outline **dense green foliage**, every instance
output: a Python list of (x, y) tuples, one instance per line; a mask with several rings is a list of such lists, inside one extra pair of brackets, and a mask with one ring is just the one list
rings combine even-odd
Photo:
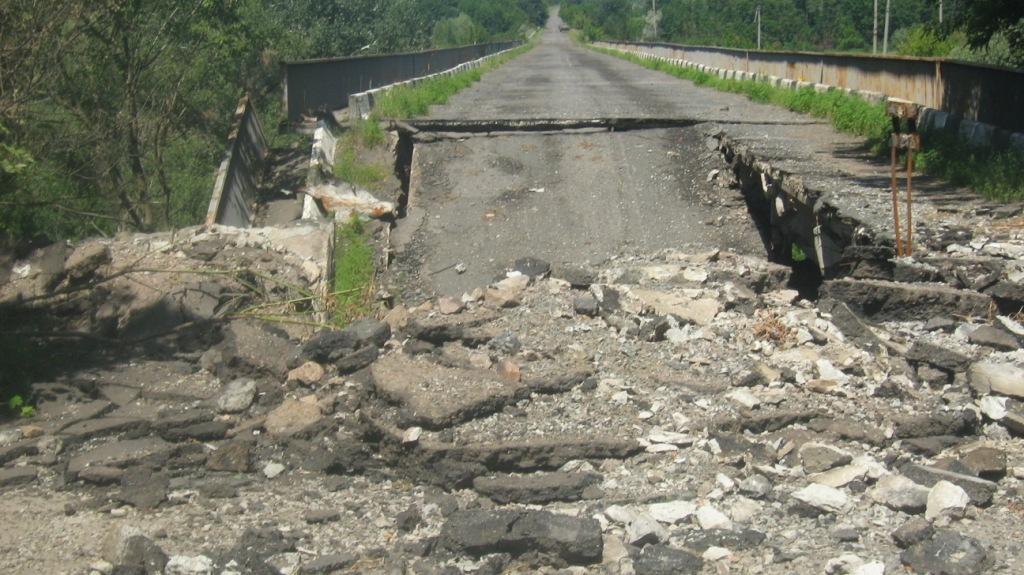
[[(659, 13), (658, 40), (690, 44), (756, 48), (757, 28), (754, 18), (757, 6), (762, 6), (762, 46), (766, 49), (829, 50), (870, 50), (872, 43), (872, 0), (734, 0), (727, 2), (708, 0), (658, 0), (657, 5)], [(643, 22), (651, 8), (651, 2), (631, 2), (624, 0), (567, 0), (562, 3), (562, 17), (575, 28), (582, 30), (590, 37), (637, 40), (654, 38), (641, 38), (645, 28)], [(929, 0), (893, 0), (891, 29), (895, 31), (933, 20), (937, 13)]]
[[(723, 79), (711, 74), (661, 61), (644, 59), (630, 54), (598, 48), (591, 49), (611, 55), (715, 89), (742, 94), (755, 101), (782, 106), (793, 111), (829, 119), (837, 130), (864, 137), (874, 151), (887, 150), (891, 125), (883, 104), (872, 104), (858, 97), (839, 91), (820, 93), (808, 87), (796, 91), (776, 87), (761, 81)], [(1000, 201), (1024, 201), (1024, 153), (1015, 149), (997, 150), (990, 148), (974, 148), (957, 138), (930, 134), (924, 143), (925, 150), (918, 158), (916, 167), (927, 173), (967, 187), (988, 198)]]
[(153, 0), (0, 0), (0, 239), (70, 238), (125, 229), (152, 230), (198, 223), (204, 213), (236, 103), (243, 92), (251, 92), (272, 143), (278, 140), (276, 127), (280, 117), (280, 62), (292, 59), (406, 51), (456, 44), (520, 37), (547, 17), (544, 0), (294, 0), (269, 3), (262, 0), (188, 0), (165, 2)]
[[(708, 0), (656, 0), (657, 12), (652, 11), (652, 2), (639, 0), (563, 0), (561, 17), (573, 27), (581, 31), (586, 39), (655, 40), (686, 44), (749, 48), (757, 47), (757, 25), (754, 17), (759, 5), (762, 10), (762, 48), (773, 50), (871, 51), (873, 45), (874, 3), (870, 0), (731, 0), (727, 2)], [(939, 56), (1024, 67), (1024, 3), (1019, 0), (943, 0), (943, 21), (939, 22), (939, 0), (891, 0), (890, 49), (900, 54), (916, 56)], [(883, 47), (885, 0), (879, 0), (878, 51)]]

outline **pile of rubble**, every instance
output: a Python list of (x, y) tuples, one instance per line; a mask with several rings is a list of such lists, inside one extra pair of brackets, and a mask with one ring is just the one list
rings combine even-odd
[[(439, 298), (337, 329), (287, 331), (251, 317), (227, 317), (193, 349), (87, 366), (35, 386), (36, 417), (0, 426), (0, 508), (8, 528), (0, 538), (0, 566), (5, 572), (126, 573), (637, 573), (1011, 573), (1020, 568), (1024, 475), (1024, 331), (1008, 308), (1020, 292), (1020, 259), (1003, 258), (999, 273), (978, 284), (982, 267), (858, 257), (851, 277), (826, 283), (816, 305), (789, 288), (790, 268), (718, 251), (696, 254), (667, 251), (647, 257), (621, 258), (594, 270), (520, 259), (503, 279), (458, 298)], [(62, 268), (62, 282), (75, 282), (74, 253)], [(973, 282), (968, 288), (919, 283), (928, 280)], [(302, 274), (301, 257), (285, 268)]]

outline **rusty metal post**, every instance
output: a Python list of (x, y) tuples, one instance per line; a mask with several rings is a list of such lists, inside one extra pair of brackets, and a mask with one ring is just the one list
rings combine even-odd
[(910, 256), (913, 251), (913, 231), (912, 208), (912, 181), (913, 159), (915, 146), (912, 143), (907, 150), (907, 170), (906, 179), (907, 185), (906, 196), (907, 230), (905, 246), (905, 255)]
[[(887, 102), (887, 112), (890, 116), (893, 128), (891, 139), (891, 186), (896, 254), (898, 257), (913, 255), (912, 179), (914, 152), (920, 148), (920, 137), (917, 131), (917, 120), (921, 106), (909, 101), (890, 98)], [(907, 149), (906, 176), (906, 241), (902, 236), (902, 226), (899, 214), (899, 190), (897, 174), (899, 149)], [(907, 132), (903, 131), (903, 120), (906, 121)]]
[(899, 197), (897, 177), (897, 134), (893, 134), (891, 142), (891, 189), (893, 213), (896, 255), (902, 256), (901, 231), (901, 223), (899, 215)]

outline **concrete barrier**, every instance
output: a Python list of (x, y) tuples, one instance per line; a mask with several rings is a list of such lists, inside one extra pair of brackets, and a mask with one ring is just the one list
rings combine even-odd
[(284, 63), (284, 103), (290, 123), (299, 123), (304, 115), (318, 115), (345, 107), (351, 94), (362, 92), (375, 88), (453, 68), (461, 64), (514, 47), (519, 42), (500, 42), (412, 53), (343, 58), (331, 58)]
[[(763, 52), (654, 43), (594, 42), (595, 46), (673, 63), (682, 62), (682, 66), (708, 73), (724, 79), (766, 78), (776, 87), (796, 90), (808, 88), (823, 92), (840, 89), (876, 104), (890, 97), (913, 101), (922, 106), (923, 117), (918, 127), (921, 132), (944, 133), (963, 139), (973, 146), (1014, 147), (1024, 150), (1024, 91), (1024, 72), (996, 67), (978, 66), (931, 58), (901, 58), (785, 52)], [(947, 70), (954, 71), (949, 76), (943, 75)]]
[(253, 106), (248, 95), (243, 95), (236, 109), (225, 155), (215, 175), (215, 182), (205, 222), (206, 225), (220, 224), (237, 227), (250, 227), (253, 215), (252, 207), (256, 199), (257, 187), (265, 169), (268, 150), (267, 142)]

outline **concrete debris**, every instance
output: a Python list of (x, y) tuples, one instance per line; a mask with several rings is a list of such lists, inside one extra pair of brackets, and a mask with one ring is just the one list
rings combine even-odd
[(833, 513), (840, 513), (846, 508), (849, 502), (849, 498), (843, 491), (819, 484), (811, 484), (793, 493), (792, 497), (801, 502), (821, 511)]
[(968, 375), (971, 387), (978, 393), (983, 395), (994, 393), (1024, 400), (1024, 368), (1008, 363), (1000, 363), (987, 361), (972, 363)]
[(306, 193), (317, 201), (327, 213), (333, 213), (340, 222), (346, 220), (350, 214), (355, 213), (375, 218), (381, 218), (392, 215), (395, 211), (396, 207), (394, 203), (380, 200), (367, 191), (358, 189), (346, 183), (340, 182), (336, 183), (326, 183), (313, 186), (307, 189)]
[(931, 489), (927, 497), (927, 505), (925, 516), (927, 520), (934, 520), (940, 517), (949, 517), (958, 518), (962, 517), (970, 501), (966, 492), (958, 486), (947, 481), (938, 481)]
[(725, 514), (713, 507), (708, 505), (700, 506), (696, 511), (696, 517), (698, 525), (704, 530), (725, 529), (731, 529), (733, 525), (731, 520)]
[(870, 495), (873, 500), (892, 509), (909, 513), (918, 513), (926, 509), (929, 493), (928, 489), (901, 475), (887, 475), (880, 480), (871, 491)]
[[(721, 251), (706, 255), (668, 251), (652, 256), (623, 256), (597, 267), (552, 266), (535, 258), (516, 259), (504, 276), (464, 297), (429, 296), (339, 328), (273, 325), (227, 320), (210, 334), (168, 343), (177, 353), (98, 363), (34, 388), (35, 419), (0, 423), (0, 487), (15, 500), (39, 492), (55, 502), (33, 500), (32, 508), (67, 531), (69, 546), (88, 550), (84, 528), (106, 534), (112, 519), (156, 534), (150, 516), (168, 519), (160, 538), (129, 530), (102, 556), (65, 557), (70, 569), (142, 572), (165, 560), (164, 573), (371, 572), (384, 562), (409, 572), (583, 572), (600, 568), (609, 573), (880, 573), (901, 564), (918, 573), (981, 573), (997, 562), (1017, 560), (1009, 514), (1020, 483), (1024, 414), (1020, 352), (983, 343), (957, 303), (927, 299), (924, 286), (892, 288), (905, 306), (922, 297), (926, 312), (868, 314), (853, 301), (817, 303), (786, 290), (788, 276), (762, 260)], [(126, 260), (125, 251), (113, 241), (107, 263), (100, 248), (65, 269), (65, 255), (57, 258), (43, 290), (104, 277)], [(173, 258), (230, 266), (229, 253), (251, 240), (253, 263), (280, 238), (209, 234)], [(188, 305), (212, 318), (239, 286), (216, 282)], [(280, 524), (287, 516), (302, 528), (284, 538), (241, 536), (245, 529)], [(1, 509), (13, 529), (33, 529), (28, 519), (9, 507)], [(108, 334), (120, 334), (123, 315), (116, 312)], [(237, 536), (238, 547), (227, 547), (221, 533)], [(84, 501), (104, 501), (101, 513)], [(1004, 322), (993, 327), (1016, 338)]]

